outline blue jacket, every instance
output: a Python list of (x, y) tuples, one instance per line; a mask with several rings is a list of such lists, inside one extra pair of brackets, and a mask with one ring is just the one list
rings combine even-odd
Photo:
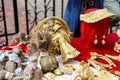
[[(65, 12), (64, 17), (64, 19), (68, 25), (71, 32), (73, 32), (73, 37), (79, 37), (80, 35), (80, 29), (79, 25), (80, 21), (79, 17), (81, 12), (82, 2), (84, 0), (68, 0), (68, 1)], [(92, 0), (94, 1), (94, 5), (90, 6), (88, 4), (87, 9), (90, 8), (103, 8), (103, 0)]]

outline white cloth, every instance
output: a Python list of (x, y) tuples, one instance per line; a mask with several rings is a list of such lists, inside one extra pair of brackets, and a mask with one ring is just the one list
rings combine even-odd
[(5, 76), (5, 79), (8, 79), (10, 72), (7, 72)]
[(17, 54), (13, 53), (8, 55), (10, 61), (19, 62), (19, 58)]
[[(59, 68), (67, 64), (74, 64), (75, 67), (79, 70), (80, 68), (79, 66), (77, 66), (78, 65), (78, 61), (72, 60), (64, 64), (62, 63), (62, 58), (61, 58), (61, 55), (57, 55), (56, 58), (59, 64)], [(72, 73), (64, 73), (63, 75), (58, 76), (56, 75), (55, 79), (54, 80), (72, 80)], [(93, 67), (89, 67), (92, 72), (95, 73), (95, 74), (100, 76), (100, 75), (97, 69), (93, 68)], [(43, 77), (42, 80), (48, 80), (45, 78)], [(78, 69), (77, 67), (79, 67)], [(75, 65), (76, 65), (76, 66)], [(101, 76), (102, 77), (102, 76)]]
[(0, 60), (1, 62), (4, 58), (4, 57), (8, 56), (9, 52), (10, 51), (5, 51), (1, 50), (0, 53)]
[(23, 70), (21, 67), (18, 67), (15, 71), (16, 74), (18, 75), (22, 74)]

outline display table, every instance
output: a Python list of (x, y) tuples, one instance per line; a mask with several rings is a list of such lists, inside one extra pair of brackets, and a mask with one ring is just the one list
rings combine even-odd
[[(90, 48), (85, 46), (84, 43), (83, 44), (81, 38), (73, 38), (71, 42), (71, 45), (77, 49), (79, 51), (80, 51), (81, 54), (74, 59), (80, 61), (82, 60), (86, 61), (87, 63), (87, 61), (90, 57), (90, 52), (97, 52), (99, 54), (103, 55), (108, 54), (114, 56), (118, 56), (119, 54), (114, 51), (113, 48), (115, 43), (118, 39), (118, 35), (117, 37), (116, 33), (110, 33), (112, 34), (108, 34), (106, 41), (106, 43), (103, 47), (95, 48)], [(110, 72), (119, 71), (120, 71), (119, 64), (120, 66), (120, 61), (113, 60), (113, 62), (118, 66), (110, 70)]]

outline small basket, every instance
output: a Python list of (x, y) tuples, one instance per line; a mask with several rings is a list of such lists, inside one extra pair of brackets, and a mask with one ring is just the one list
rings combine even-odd
[[(56, 26), (56, 24), (61, 26), (67, 34), (67, 37), (68, 35), (71, 40), (72, 35), (72, 31), (71, 33), (66, 22), (62, 19), (58, 17), (54, 16), (50, 17), (49, 17), (42, 20), (33, 28), (29, 35), (30, 37), (30, 42), (33, 43), (34, 43), (34, 38), (35, 32), (37, 32), (39, 30), (44, 31), (48, 31), (51, 35), (53, 39), (54, 35), (51, 34), (51, 31), (54, 29), (52, 29), (55, 24)], [(51, 54), (51, 52), (54, 53), (59, 53), (59, 47), (58, 49), (59, 46), (54, 45), (54, 43), (51, 44), (53, 45), (51, 45), (49, 50), (48, 50)], [(52, 42), (53, 42), (53, 41), (52, 40)], [(56, 48), (55, 49), (55, 47), (56, 47)], [(53, 48), (54, 48), (54, 49), (53, 50)]]

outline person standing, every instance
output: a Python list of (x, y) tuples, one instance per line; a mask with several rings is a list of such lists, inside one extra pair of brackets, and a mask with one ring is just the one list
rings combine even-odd
[(104, 8), (105, 8), (110, 12), (115, 14), (116, 16), (115, 17), (110, 19), (110, 32), (112, 32), (112, 27), (116, 25), (115, 24), (119, 22), (120, 20), (120, 0), (104, 0)]

